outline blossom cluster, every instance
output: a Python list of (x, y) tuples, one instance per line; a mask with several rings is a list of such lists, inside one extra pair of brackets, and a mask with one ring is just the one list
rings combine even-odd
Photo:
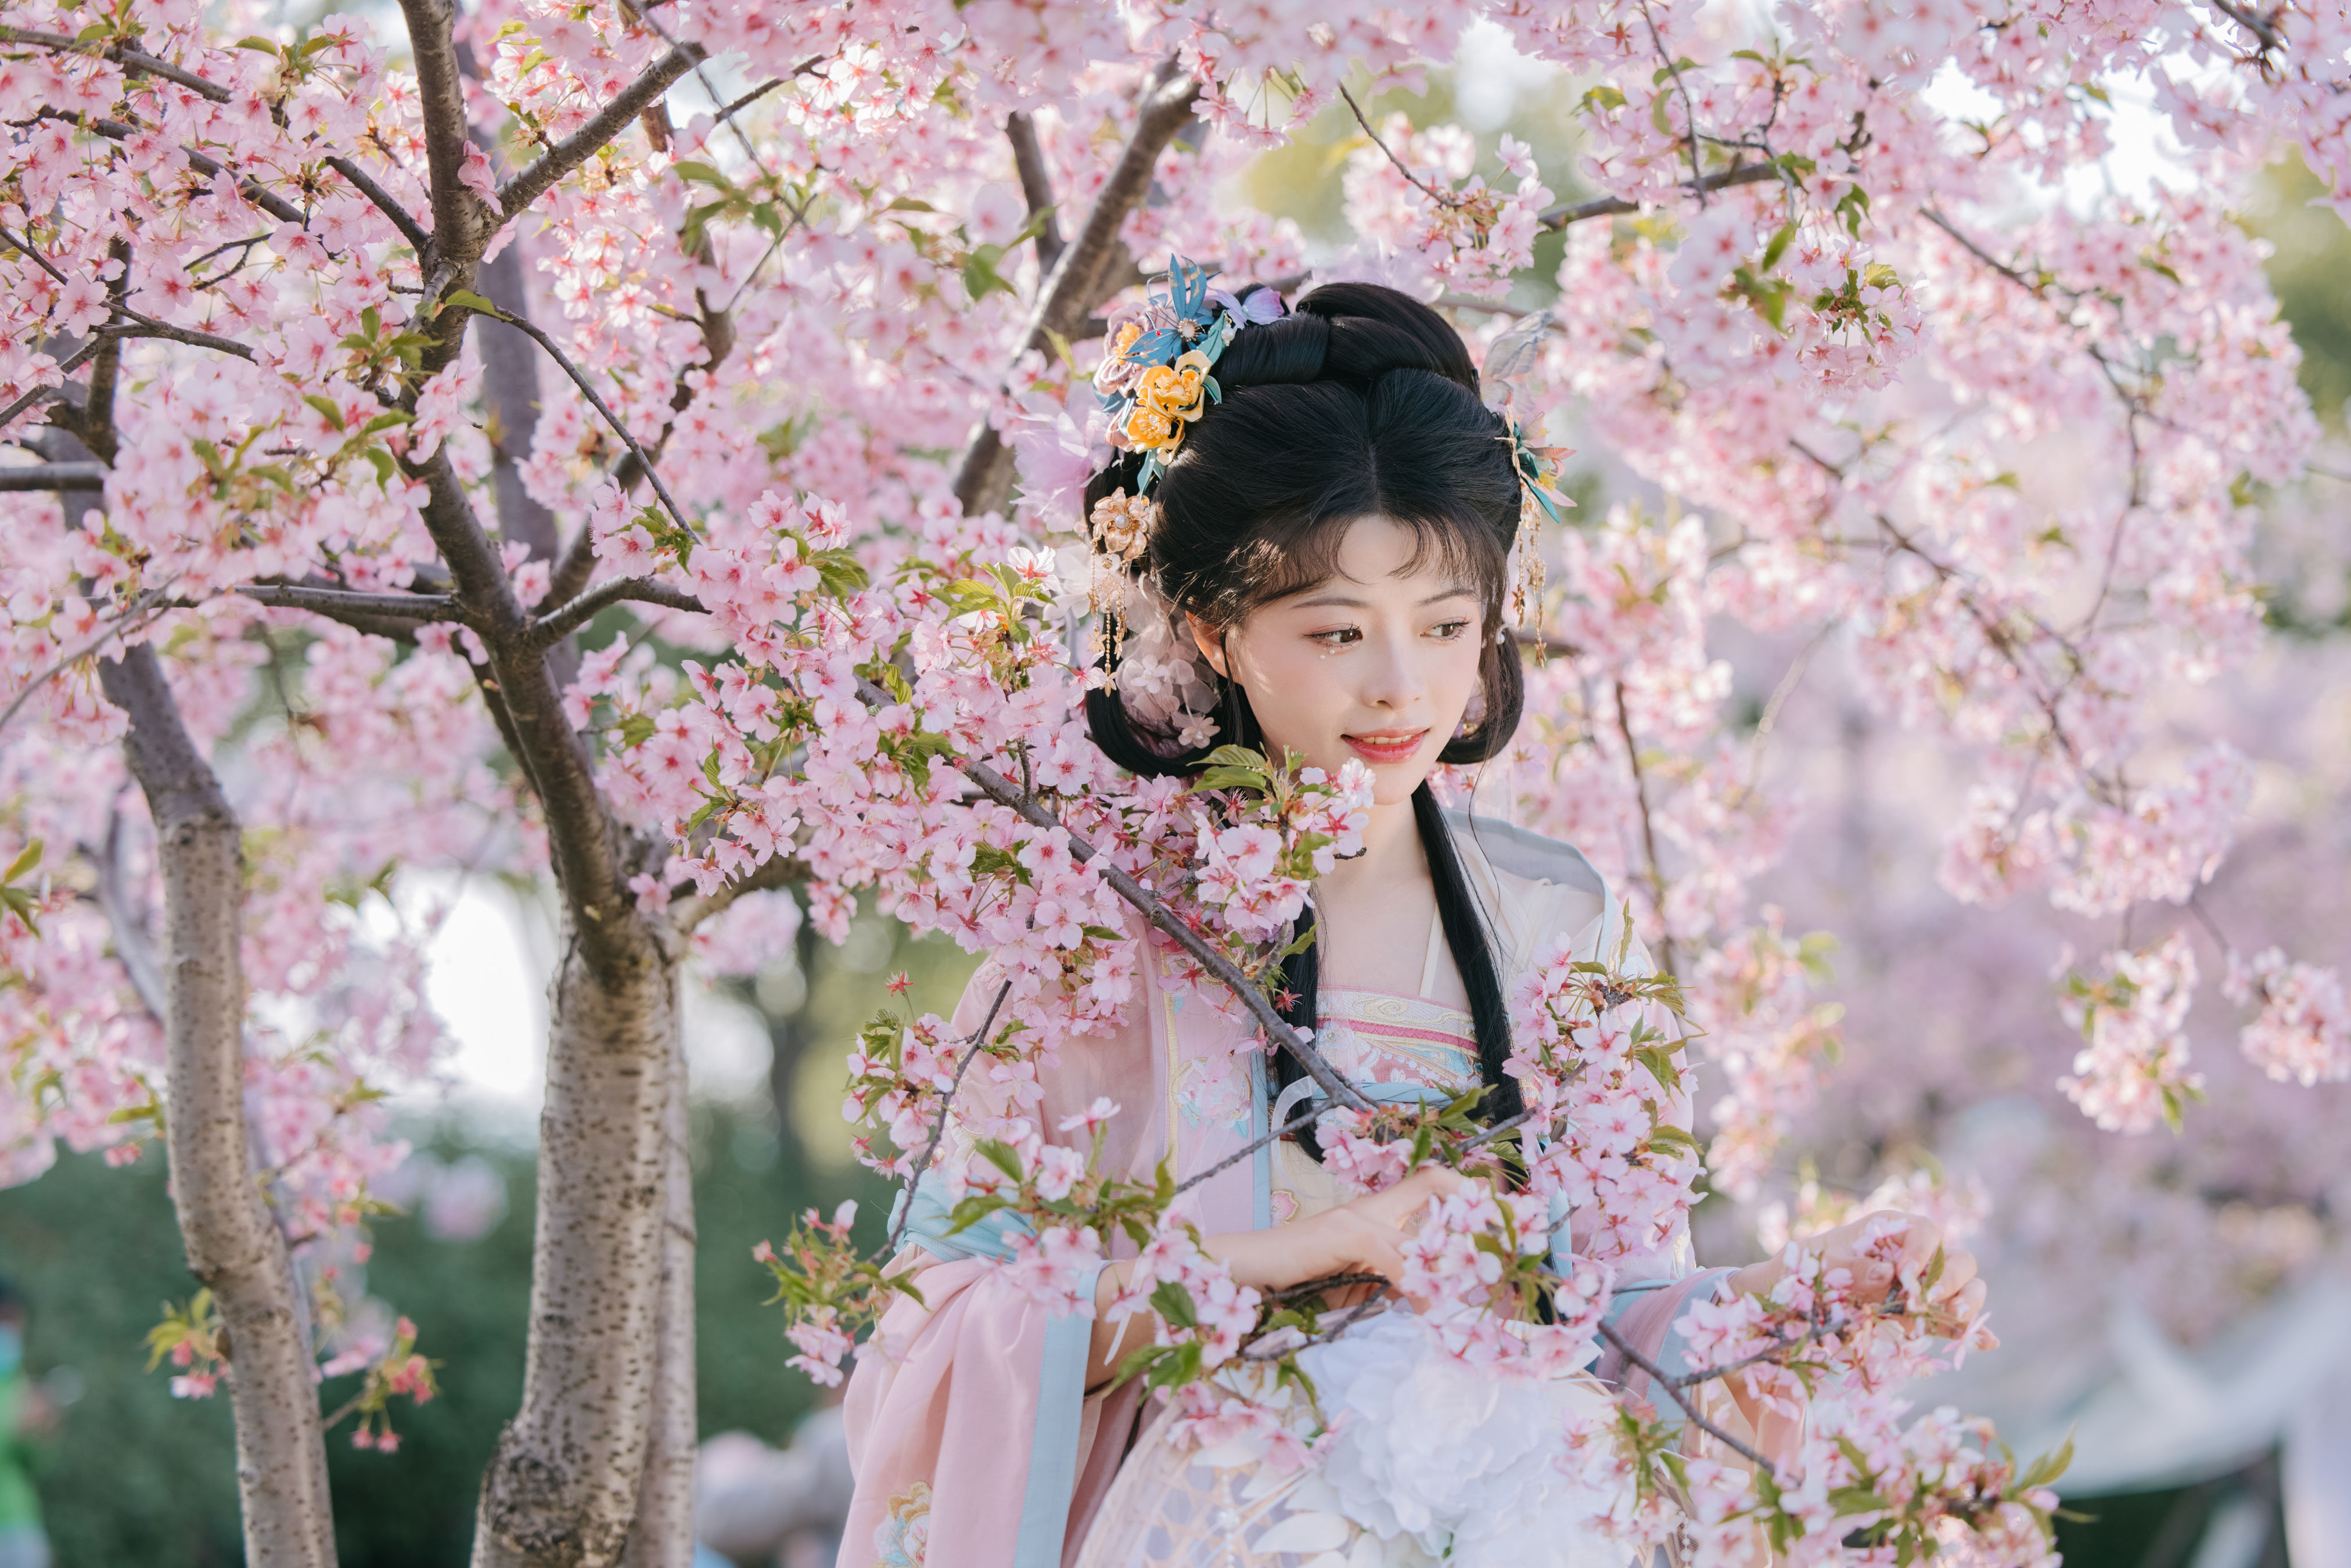
[[(2288, 336), (2228, 195), (2274, 145), (2294, 143), (2346, 199), (2339, 7), (2037, 9), (1995, 25), (1955, 0), (1877, 11), (1794, 3), (1755, 13), (1616, 0), (1354, 10), (1294, 0), (1240, 6), (724, 1), (675, 22), (752, 75), (723, 114), (648, 106), (535, 192), (522, 180), (673, 47), (650, 16), (490, 0), (465, 17), (463, 152), (434, 140), (409, 44), (351, 16), (294, 29), (248, 5), (132, 0), (106, 12), (17, 0), (0, 66), (0, 430), (46, 487), (6, 490), (0, 925), (0, 1163), (26, 1180), (66, 1145), (131, 1159), (168, 1110), (153, 951), (158, 854), (95, 664), (143, 642), (246, 825), (247, 1084), (260, 1176), (298, 1257), (354, 1235), (401, 1155), (379, 1098), (444, 1064), (421, 975), (434, 914), (393, 895), (408, 870), (549, 875), (548, 828), (431, 512), (464, 503), (503, 613), (561, 621), (546, 649), (600, 804), (656, 851), (626, 868), (630, 910), (706, 956), (742, 956), (802, 917), (839, 939), (859, 898), (989, 956), (1002, 997), (993, 1019), (887, 1021), (860, 1036), (852, 1096), (871, 1164), (911, 1177), (935, 1142), (953, 1200), (1009, 1205), (1029, 1221), (1017, 1277), (1074, 1311), (1113, 1196), (1033, 1118), (1039, 1070), (1132, 1002), (1141, 925), (1103, 876), (1115, 867), (1257, 984), (1312, 879), (1359, 830), (1362, 786), (1228, 758), (1207, 787), (1123, 778), (1089, 741), (1077, 573), (1049, 567), (1110, 444), (1082, 415), (1102, 353), (1071, 335), (1148, 305), (1124, 280), (1181, 251), (1238, 279), (1309, 274), (1298, 226), (1221, 199), (1249, 158), (1357, 86), (1415, 87), (1478, 16), (1584, 85), (1579, 164), (1546, 172), (1511, 139), (1490, 184), (1459, 128), (1382, 119), (1341, 180), (1360, 241), (1318, 276), (1377, 278), (1458, 310), (1531, 424), (1546, 410), (1665, 504), (1624, 505), (1560, 535), (1518, 752), (1494, 771), (1520, 821), (1585, 847), (1691, 990), (1720, 1182), (1745, 1190), (1834, 1046), (1814, 964), (1746, 903), (1806, 791), (1769, 749), (1779, 701), (1745, 725), (1711, 627), (1840, 640), (1871, 702), (1971, 758), (1978, 791), (1947, 836), (1946, 887), (2103, 915), (2191, 896), (2226, 850), (2248, 792), (2245, 759), (2210, 746), (2174, 770), (2142, 760), (2149, 695), (2241, 665), (2262, 637), (2249, 497), (2298, 473), (2314, 434)], [(1518, 1002), (1530, 1191), (1592, 1217), (1578, 1249), (1595, 1269), (1650, 1247), (1691, 1201), (1698, 1154), (1663, 977), (1546, 964)], [(2108, 958), (2064, 1003), (2088, 1038), (2068, 1091), (2102, 1126), (2152, 1127), (2193, 1092), (2183, 1026), (2197, 969), (2184, 939)], [(2282, 948), (2234, 971), (2248, 1055), (2283, 1077), (2339, 1078), (2347, 1052), (2339, 979)], [(1208, 131), (1142, 149), (1150, 195), (1107, 215), (1102, 294), (1043, 327), (1049, 204), (1071, 236), (1167, 92), (1186, 90)], [(2105, 82), (2151, 81), (2196, 178), (2142, 194), (2052, 199), (2107, 142)], [(846, 1263), (840, 1218), (794, 1233), (798, 1349), (831, 1367), (881, 1287)], [(1502, 1199), (1434, 1217), (1423, 1267), (1465, 1304), (1531, 1231)], [(1873, 1464), (1976, 1465), (1959, 1427), (1855, 1436)], [(1126, 682), (1203, 725), (1173, 635)], [(1342, 1166), (1366, 1187), (1400, 1176), (1391, 1145), (1361, 1125), (1332, 1130)], [(494, 227), (467, 288), (427, 261), (465, 224)], [(1965, 139), (1924, 89), (1942, 71), (1994, 108)], [(1171, 362), (1153, 402), (1172, 438), (1206, 390)], [(1017, 453), (1018, 493), (971, 486), (995, 441)], [(503, 357), (533, 319), (563, 369)], [(1564, 228), (1555, 277), (1530, 277), (1537, 234)], [(1505, 297), (1550, 281), (1558, 301), (1519, 317)], [(1192, 956), (1178, 978), (1226, 1006)], [(1553, 209), (1571, 172), (1596, 200)]]

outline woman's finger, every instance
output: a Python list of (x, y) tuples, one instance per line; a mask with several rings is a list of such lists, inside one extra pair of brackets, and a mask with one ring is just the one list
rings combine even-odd
[(1946, 1251), (1943, 1271), (1933, 1286), (1926, 1291), (1927, 1300), (1933, 1301), (1949, 1301), (1978, 1278), (1978, 1266), (1970, 1252), (1957, 1249)]

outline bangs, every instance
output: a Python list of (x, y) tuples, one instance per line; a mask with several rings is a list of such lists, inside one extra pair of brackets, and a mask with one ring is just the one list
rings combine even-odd
[(1236, 625), (1256, 609), (1315, 589), (1342, 577), (1339, 561), (1348, 530), (1357, 523), (1378, 516), (1411, 531), (1415, 538), (1411, 553), (1394, 575), (1407, 576), (1431, 570), (1448, 576), (1479, 595), (1486, 631), (1490, 632), (1499, 618), (1506, 559), (1491, 529), (1481, 518), (1442, 516), (1400, 517), (1375, 514), (1328, 515), (1270, 522), (1240, 548), (1229, 589), (1199, 608), (1204, 619), (1221, 626)]

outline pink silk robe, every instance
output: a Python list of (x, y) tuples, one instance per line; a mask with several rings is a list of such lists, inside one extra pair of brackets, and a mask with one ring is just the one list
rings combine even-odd
[[(1136, 1385), (1090, 1394), (1083, 1385), (1092, 1322), (1077, 1313), (1058, 1318), (1003, 1279), (994, 1261), (1008, 1247), (1006, 1216), (949, 1237), (941, 1203), (926, 1190), (917, 1197), (906, 1252), (924, 1301), (898, 1301), (861, 1351), (847, 1390), (847, 1429), (856, 1484), (838, 1568), (1059, 1568), (1074, 1558), (1145, 1413)], [(1053, 1129), (1104, 1095), (1123, 1108), (1110, 1124), (1103, 1166), (1147, 1181), (1164, 1158), (1180, 1179), (1243, 1149), (1267, 1128), (1267, 1071), (1246, 1012), (1214, 983), (1181, 984), (1188, 959), (1161, 935), (1131, 920), (1147, 946), (1118, 1032), (1070, 1040), (1040, 1076), (1042, 1102), (1029, 1111), (1048, 1139), (1084, 1145)], [(1614, 953), (1625, 915), (1583, 856), (1570, 847), (1482, 819), (1453, 818), (1455, 840), (1494, 937), (1506, 991), (1554, 936), (1573, 936), (1582, 956)], [(1677, 1372), (1682, 1361), (1669, 1328), (1696, 1292), (1711, 1290), (1720, 1271), (1695, 1272), (1685, 1225), (1654, 1249), (1616, 1259), (1618, 1295), (1611, 1315), (1651, 1360)], [(1185, 1195), (1178, 1207), (1204, 1235), (1271, 1227), (1271, 1156), (1263, 1149)], [(977, 1029), (998, 981), (992, 964), (983, 963), (956, 1009), (951, 1038)], [(1612, 1354), (1595, 1370), (1621, 1382), (1625, 1364)], [(1568, 1216), (1571, 1245), (1584, 1241), (1584, 1216)], [(1688, 1125), (1686, 1095), (1672, 1118)], [(941, 1162), (968, 1154), (949, 1145)], [(1648, 964), (1635, 943), (1633, 967)]]

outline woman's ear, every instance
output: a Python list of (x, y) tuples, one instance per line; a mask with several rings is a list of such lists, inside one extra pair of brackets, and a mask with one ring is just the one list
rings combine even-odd
[(1211, 626), (1196, 614), (1186, 611), (1185, 615), (1191, 636), (1216, 674), (1221, 678), (1230, 679), (1223, 632)]

